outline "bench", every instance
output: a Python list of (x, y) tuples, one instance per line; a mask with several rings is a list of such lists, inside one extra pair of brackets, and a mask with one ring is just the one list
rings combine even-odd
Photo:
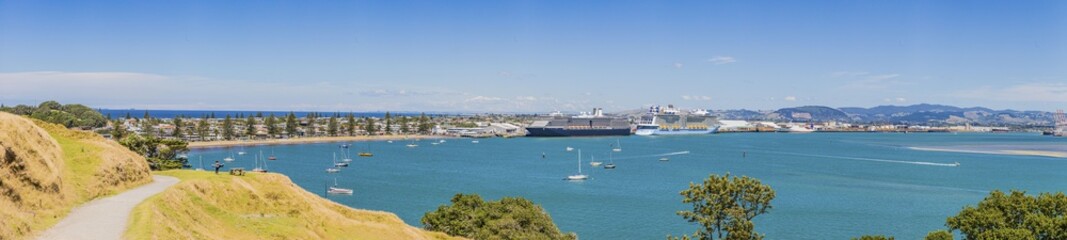
[(231, 175), (243, 176), (245, 173), (245, 172), (244, 168), (236, 167), (238, 168), (230, 168), (229, 173)]

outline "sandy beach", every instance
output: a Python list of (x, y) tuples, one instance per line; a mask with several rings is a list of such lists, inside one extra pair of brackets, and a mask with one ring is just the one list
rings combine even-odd
[(300, 138), (278, 139), (250, 140), (211, 141), (203, 142), (190, 142), (188, 146), (190, 149), (205, 148), (213, 148), (243, 146), (268, 145), (302, 144), (313, 143), (342, 142), (373, 141), (400, 140), (409, 139), (429, 139), (454, 138), (454, 137), (438, 135), (388, 135), (384, 136), (350, 136), (328, 137), (316, 137)]
[(955, 152), (964, 153), (992, 154), (1009, 155), (1038, 156), (1060, 158), (1067, 158), (1067, 152), (1062, 151), (1046, 150), (1013, 149), (1009, 148), (1003, 148), (999, 149), (995, 147), (991, 147), (986, 150), (979, 150), (960, 148), (949, 146), (944, 147), (908, 147), (913, 150), (930, 151)]

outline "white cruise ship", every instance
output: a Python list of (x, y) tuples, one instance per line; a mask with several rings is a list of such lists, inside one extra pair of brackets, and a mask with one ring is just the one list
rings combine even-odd
[(709, 134), (714, 133), (718, 130), (720, 125), (716, 118), (710, 115), (707, 110), (699, 109), (695, 109), (688, 112), (683, 112), (671, 105), (664, 108), (659, 106), (650, 107), (648, 112), (640, 118), (635, 134), (640, 136), (663, 135)]

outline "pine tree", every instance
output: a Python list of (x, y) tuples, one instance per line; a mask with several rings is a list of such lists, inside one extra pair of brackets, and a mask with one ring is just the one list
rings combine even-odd
[(228, 114), (227, 113), (224, 120), (222, 125), (223, 129), (223, 138), (226, 140), (232, 140), (234, 137), (235, 133), (233, 127), (233, 121), (230, 115)]
[(285, 126), (285, 130), (286, 132), (289, 137), (293, 137), (296, 133), (297, 129), (297, 120), (295, 114), (291, 111), (287, 117), (286, 116)]
[(430, 129), (430, 125), (429, 120), (425, 113), (421, 113), (419, 118), (418, 121), (418, 132), (424, 134), (425, 134), (429, 133)]
[(278, 130), (276, 124), (277, 124), (276, 119), (274, 113), (270, 113), (264, 124), (266, 125), (268, 133), (270, 138), (272, 138), (278, 134)]
[(256, 134), (256, 130), (255, 126), (257, 123), (256, 119), (251, 115), (250, 114), (245, 122), (246, 126), (246, 130), (245, 132), (246, 136), (250, 138), (254, 138)]
[(181, 117), (179, 116), (178, 116), (173, 119), (173, 124), (175, 128), (175, 129), (172, 135), (176, 138), (180, 138), (179, 139), (183, 138), (183, 134), (182, 132), (184, 125)]
[(198, 137), (199, 137), (201, 141), (204, 141), (208, 134), (210, 127), (208, 124), (208, 119), (206, 114), (198, 123), (196, 128)]
[(126, 112), (125, 117), (125, 119), (132, 119), (130, 112)]
[(307, 115), (308, 120), (307, 129), (306, 131), (310, 137), (311, 135), (312, 137), (316, 135), (315, 120), (316, 122), (316, 113), (312, 112)]
[(331, 116), (328, 121), (327, 130), (328, 135), (331, 136), (336, 136), (338, 132), (338, 120), (336, 116)]
[(400, 128), (400, 132), (401, 134), (405, 134), (409, 132), (408, 121), (408, 117), (404, 116), (400, 116), (399, 119)]
[(364, 130), (370, 135), (374, 135), (377, 131), (377, 127), (375, 124), (375, 120), (372, 118), (365, 118), (364, 123), (365, 123)]
[(392, 130), (391, 126), (392, 126), (391, 114), (388, 112), (386, 112), (384, 116), (384, 133), (388, 135), (389, 134), (391, 134), (391, 130)]
[(113, 127), (110, 133), (110, 134), (114, 140), (120, 140), (124, 138), (128, 135), (128, 133), (125, 128), (125, 127), (120, 120), (116, 120), (112, 123)]
[(354, 115), (350, 112), (347, 116), (347, 121), (346, 125), (347, 125), (346, 131), (349, 136), (354, 136), (355, 132), (356, 124)]

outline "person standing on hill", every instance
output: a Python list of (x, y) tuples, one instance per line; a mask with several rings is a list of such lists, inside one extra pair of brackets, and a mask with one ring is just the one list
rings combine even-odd
[(216, 160), (214, 164), (213, 165), (215, 169), (215, 174), (218, 174), (219, 170), (223, 165), (223, 164)]

